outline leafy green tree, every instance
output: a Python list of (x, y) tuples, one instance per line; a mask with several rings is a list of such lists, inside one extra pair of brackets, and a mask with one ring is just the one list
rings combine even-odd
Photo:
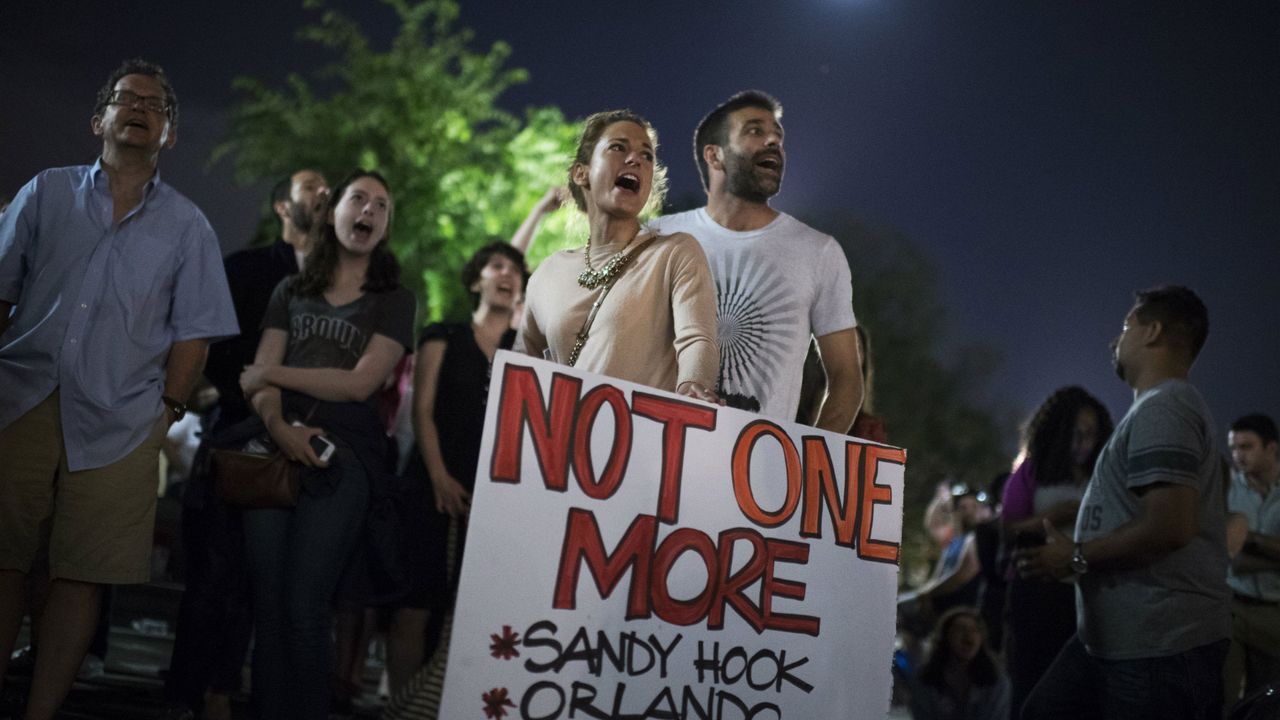
[[(555, 107), (532, 108), (518, 119), (496, 104), (503, 91), (527, 78), (525, 70), (505, 66), (511, 48), (500, 41), (484, 52), (471, 49), (472, 31), (455, 27), (459, 7), (454, 0), (383, 0), (399, 17), (399, 29), (387, 48), (377, 49), (356, 23), (334, 9), (323, 9), (321, 0), (308, 0), (307, 7), (320, 10), (319, 21), (300, 30), (299, 37), (330, 49), (337, 58), (310, 78), (291, 72), (283, 88), (272, 88), (256, 78), (240, 77), (233, 83), (240, 96), (232, 114), (228, 139), (215, 150), (214, 160), (231, 156), (239, 182), (274, 179), (302, 166), (322, 169), (334, 181), (356, 166), (377, 170), (387, 177), (395, 197), (392, 245), (405, 270), (405, 283), (426, 295), (429, 317), (456, 315), (469, 309), (469, 298), (456, 280), (458, 269), (475, 249), (492, 239), (508, 238), (547, 187), (562, 183), (577, 131)], [(568, 211), (548, 218), (530, 255), (532, 263), (567, 243)]]
[[(318, 21), (301, 29), (300, 37), (331, 49), (336, 60), (309, 77), (291, 73), (281, 89), (245, 76), (234, 81), (241, 97), (233, 112), (227, 141), (215, 151), (214, 160), (230, 156), (240, 182), (270, 181), (304, 165), (323, 169), (333, 180), (356, 166), (378, 169), (389, 179), (396, 198), (393, 245), (405, 269), (405, 281), (427, 296), (429, 317), (455, 316), (469, 309), (469, 300), (456, 279), (457, 271), (474, 249), (493, 238), (508, 238), (548, 186), (562, 184), (577, 130), (555, 107), (533, 108), (519, 118), (498, 107), (503, 91), (527, 79), (524, 70), (505, 67), (511, 48), (500, 42), (482, 52), (471, 48), (472, 32), (454, 27), (459, 7), (454, 0), (383, 0), (399, 17), (399, 29), (387, 48), (377, 49), (354, 21), (314, 0), (306, 6), (321, 11)], [(923, 511), (939, 479), (953, 478), (981, 485), (1006, 465), (1007, 426), (980, 402), (978, 393), (992, 377), (994, 358), (980, 348), (964, 348), (940, 362), (937, 348), (945, 330), (945, 314), (936, 293), (937, 273), (927, 258), (898, 231), (870, 226), (844, 216), (817, 223), (844, 242), (854, 273), (854, 299), (860, 322), (870, 330), (876, 361), (876, 412), (885, 418), (893, 443), (909, 448), (904, 539), (909, 561), (923, 544), (920, 526)], [(531, 264), (584, 236), (571, 211), (562, 211), (547, 220), (530, 255)]]

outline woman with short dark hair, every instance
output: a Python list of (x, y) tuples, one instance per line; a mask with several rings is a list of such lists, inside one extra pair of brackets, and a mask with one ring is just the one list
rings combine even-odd
[(409, 560), (410, 591), (393, 613), (388, 648), (388, 678), (393, 701), (426, 659), (429, 614), (451, 615), (463, 553), (467, 518), (477, 468), (492, 361), (497, 350), (511, 348), (515, 338), (511, 319), (521, 299), (528, 273), (523, 254), (507, 243), (493, 242), (474, 253), (461, 271), (461, 281), (472, 297), (475, 308), (467, 322), (430, 323), (422, 332), (414, 365), (413, 422), (415, 443), (405, 471), (408, 506), (422, 511), (405, 529), (405, 557)]

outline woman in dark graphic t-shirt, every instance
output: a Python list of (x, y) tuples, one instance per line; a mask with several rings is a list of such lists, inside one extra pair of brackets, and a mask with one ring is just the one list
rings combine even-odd
[[(399, 282), (399, 267), (388, 246), (392, 197), (384, 179), (374, 172), (356, 171), (335, 188), (325, 211), (326, 220), (313, 230), (312, 251), (303, 272), (280, 283), (271, 298), (255, 360), (241, 375), (241, 386), (272, 437), (286, 457), (305, 466), (297, 506), (289, 509), (255, 509), (245, 512), (244, 525), (252, 586), (255, 635), (252, 688), (259, 717), (322, 720), (328, 717), (332, 599), (365, 517), (372, 476), (385, 472), (386, 448), (375, 396), (411, 344), (416, 301)], [(337, 447), (327, 462), (318, 457), (309, 440), (320, 434)]]

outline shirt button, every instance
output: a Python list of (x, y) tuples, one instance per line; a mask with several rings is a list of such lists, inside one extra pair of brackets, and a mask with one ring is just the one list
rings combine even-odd
[(70, 341), (71, 344), (75, 344), (77, 341), (75, 338), (71, 338)]
[(81, 303), (80, 306), (82, 309), (87, 308), (87, 304), (85, 303)]

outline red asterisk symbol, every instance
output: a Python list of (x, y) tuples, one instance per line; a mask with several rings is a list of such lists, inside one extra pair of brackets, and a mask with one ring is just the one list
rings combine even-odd
[(507, 707), (515, 707), (514, 703), (508, 698), (508, 690), (505, 688), (495, 688), (481, 695), (485, 704), (484, 711), (486, 718), (499, 719), (504, 717), (508, 714)]
[(501, 637), (497, 634), (491, 634), (491, 638), (492, 642), (490, 646), (491, 656), (505, 660), (509, 660), (520, 655), (519, 651), (515, 647), (520, 644), (520, 638), (518, 633), (513, 633), (510, 625), (504, 625)]

